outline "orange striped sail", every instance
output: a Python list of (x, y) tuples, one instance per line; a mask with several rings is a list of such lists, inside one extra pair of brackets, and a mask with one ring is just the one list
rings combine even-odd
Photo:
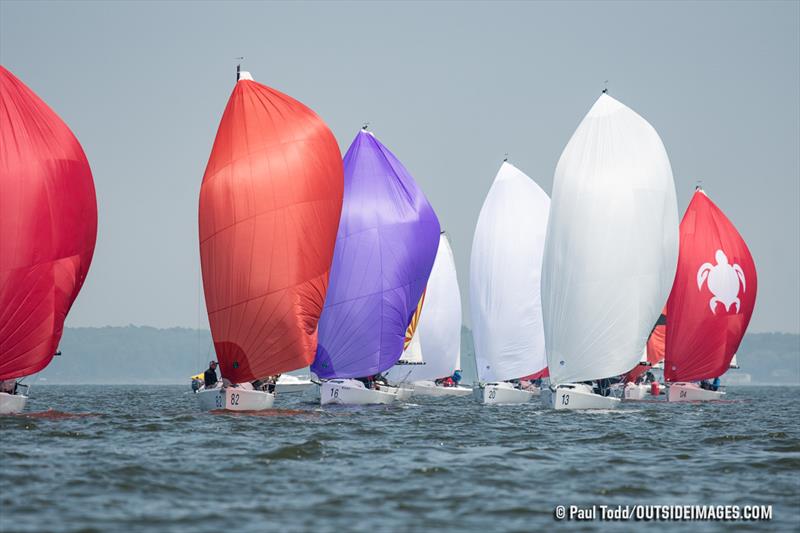
[(416, 309), (407, 328), (405, 335), (404, 342), (404, 351), (408, 348), (411, 342), (420, 320), (422, 310), (427, 289), (423, 291), (423, 292)]

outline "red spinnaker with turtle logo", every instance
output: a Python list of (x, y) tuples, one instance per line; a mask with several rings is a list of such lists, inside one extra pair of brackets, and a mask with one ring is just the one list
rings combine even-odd
[(680, 247), (677, 273), (667, 305), (665, 379), (670, 382), (703, 380), (720, 376), (726, 372), (748, 326), (755, 304), (757, 288), (756, 269), (751, 255), (743, 239), (730, 221), (702, 190), (697, 190), (694, 195), (680, 224)]
[(223, 377), (237, 384), (308, 366), (313, 361), (317, 345), (317, 325), (324, 304), (343, 198), (343, 166), (338, 144), (325, 123), (308, 107), (284, 94), (252, 80), (248, 75), (237, 82), (224, 111), (201, 186), (199, 213), (200, 254), (206, 304), (214, 344)]
[(88, 161), (77, 139), (55, 112), (29, 88), (4, 67), (0, 66), (0, 380), (23, 377), (40, 371), (51, 361), (62, 335), (64, 321), (83, 284), (93, 256), (97, 229), (97, 211), (94, 185)]

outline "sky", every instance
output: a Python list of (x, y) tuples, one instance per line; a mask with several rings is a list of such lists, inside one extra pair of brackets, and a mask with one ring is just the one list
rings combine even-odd
[(200, 279), (197, 225), (199, 187), (221, 115), (235, 82), (236, 56), (257, 80), (289, 94), (314, 109), (332, 129), (344, 153), (363, 122), (402, 160), (428, 196), (454, 248), (467, 324), (469, 251), (479, 210), (506, 152), (510, 161), (550, 192), (556, 163), (572, 133), (603, 88), (646, 118), (663, 138), (673, 169), (681, 214), (698, 182), (734, 223), (750, 247), (757, 266), (759, 291), (750, 331), (800, 331), (800, 2), (490, 2), (372, 2), (20, 2), (0, 1), (0, 62), (42, 97), (71, 127), (86, 151), (96, 183), (99, 214), (98, 242), (89, 277), (67, 320), (67, 326), (137, 325), (207, 327)]

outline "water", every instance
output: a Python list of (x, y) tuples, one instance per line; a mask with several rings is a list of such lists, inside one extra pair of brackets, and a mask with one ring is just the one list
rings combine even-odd
[[(367, 408), (321, 408), (307, 398), (283, 396), (275, 402), (285, 409), (259, 416), (200, 413), (186, 386), (40, 386), (33, 388), (27, 416), (0, 418), (0, 531), (316, 531), (353, 530), (418, 531), (432, 528), (463, 531), (531, 531), (560, 524), (552, 519), (555, 505), (711, 504), (774, 505), (772, 522), (713, 522), (656, 524), (705, 531), (728, 529), (797, 530), (800, 519), (800, 431), (797, 420), (800, 388), (729, 388), (729, 402), (701, 404), (632, 403), (615, 412), (553, 412), (537, 405), (483, 407), (470, 398), (415, 400), (413, 404)], [(628, 529), (636, 524), (594, 522), (565, 524), (587, 530)]]

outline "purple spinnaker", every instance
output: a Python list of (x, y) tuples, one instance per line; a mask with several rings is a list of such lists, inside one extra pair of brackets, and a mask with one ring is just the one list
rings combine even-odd
[(405, 332), (428, 280), (438, 248), (440, 225), (432, 207), (417, 184), (399, 160), (369, 132), (360, 131), (344, 157), (344, 200), (337, 236), (326, 301), (318, 326), (318, 348), (311, 370), (321, 378), (353, 378), (369, 376), (391, 368), (402, 355)]

